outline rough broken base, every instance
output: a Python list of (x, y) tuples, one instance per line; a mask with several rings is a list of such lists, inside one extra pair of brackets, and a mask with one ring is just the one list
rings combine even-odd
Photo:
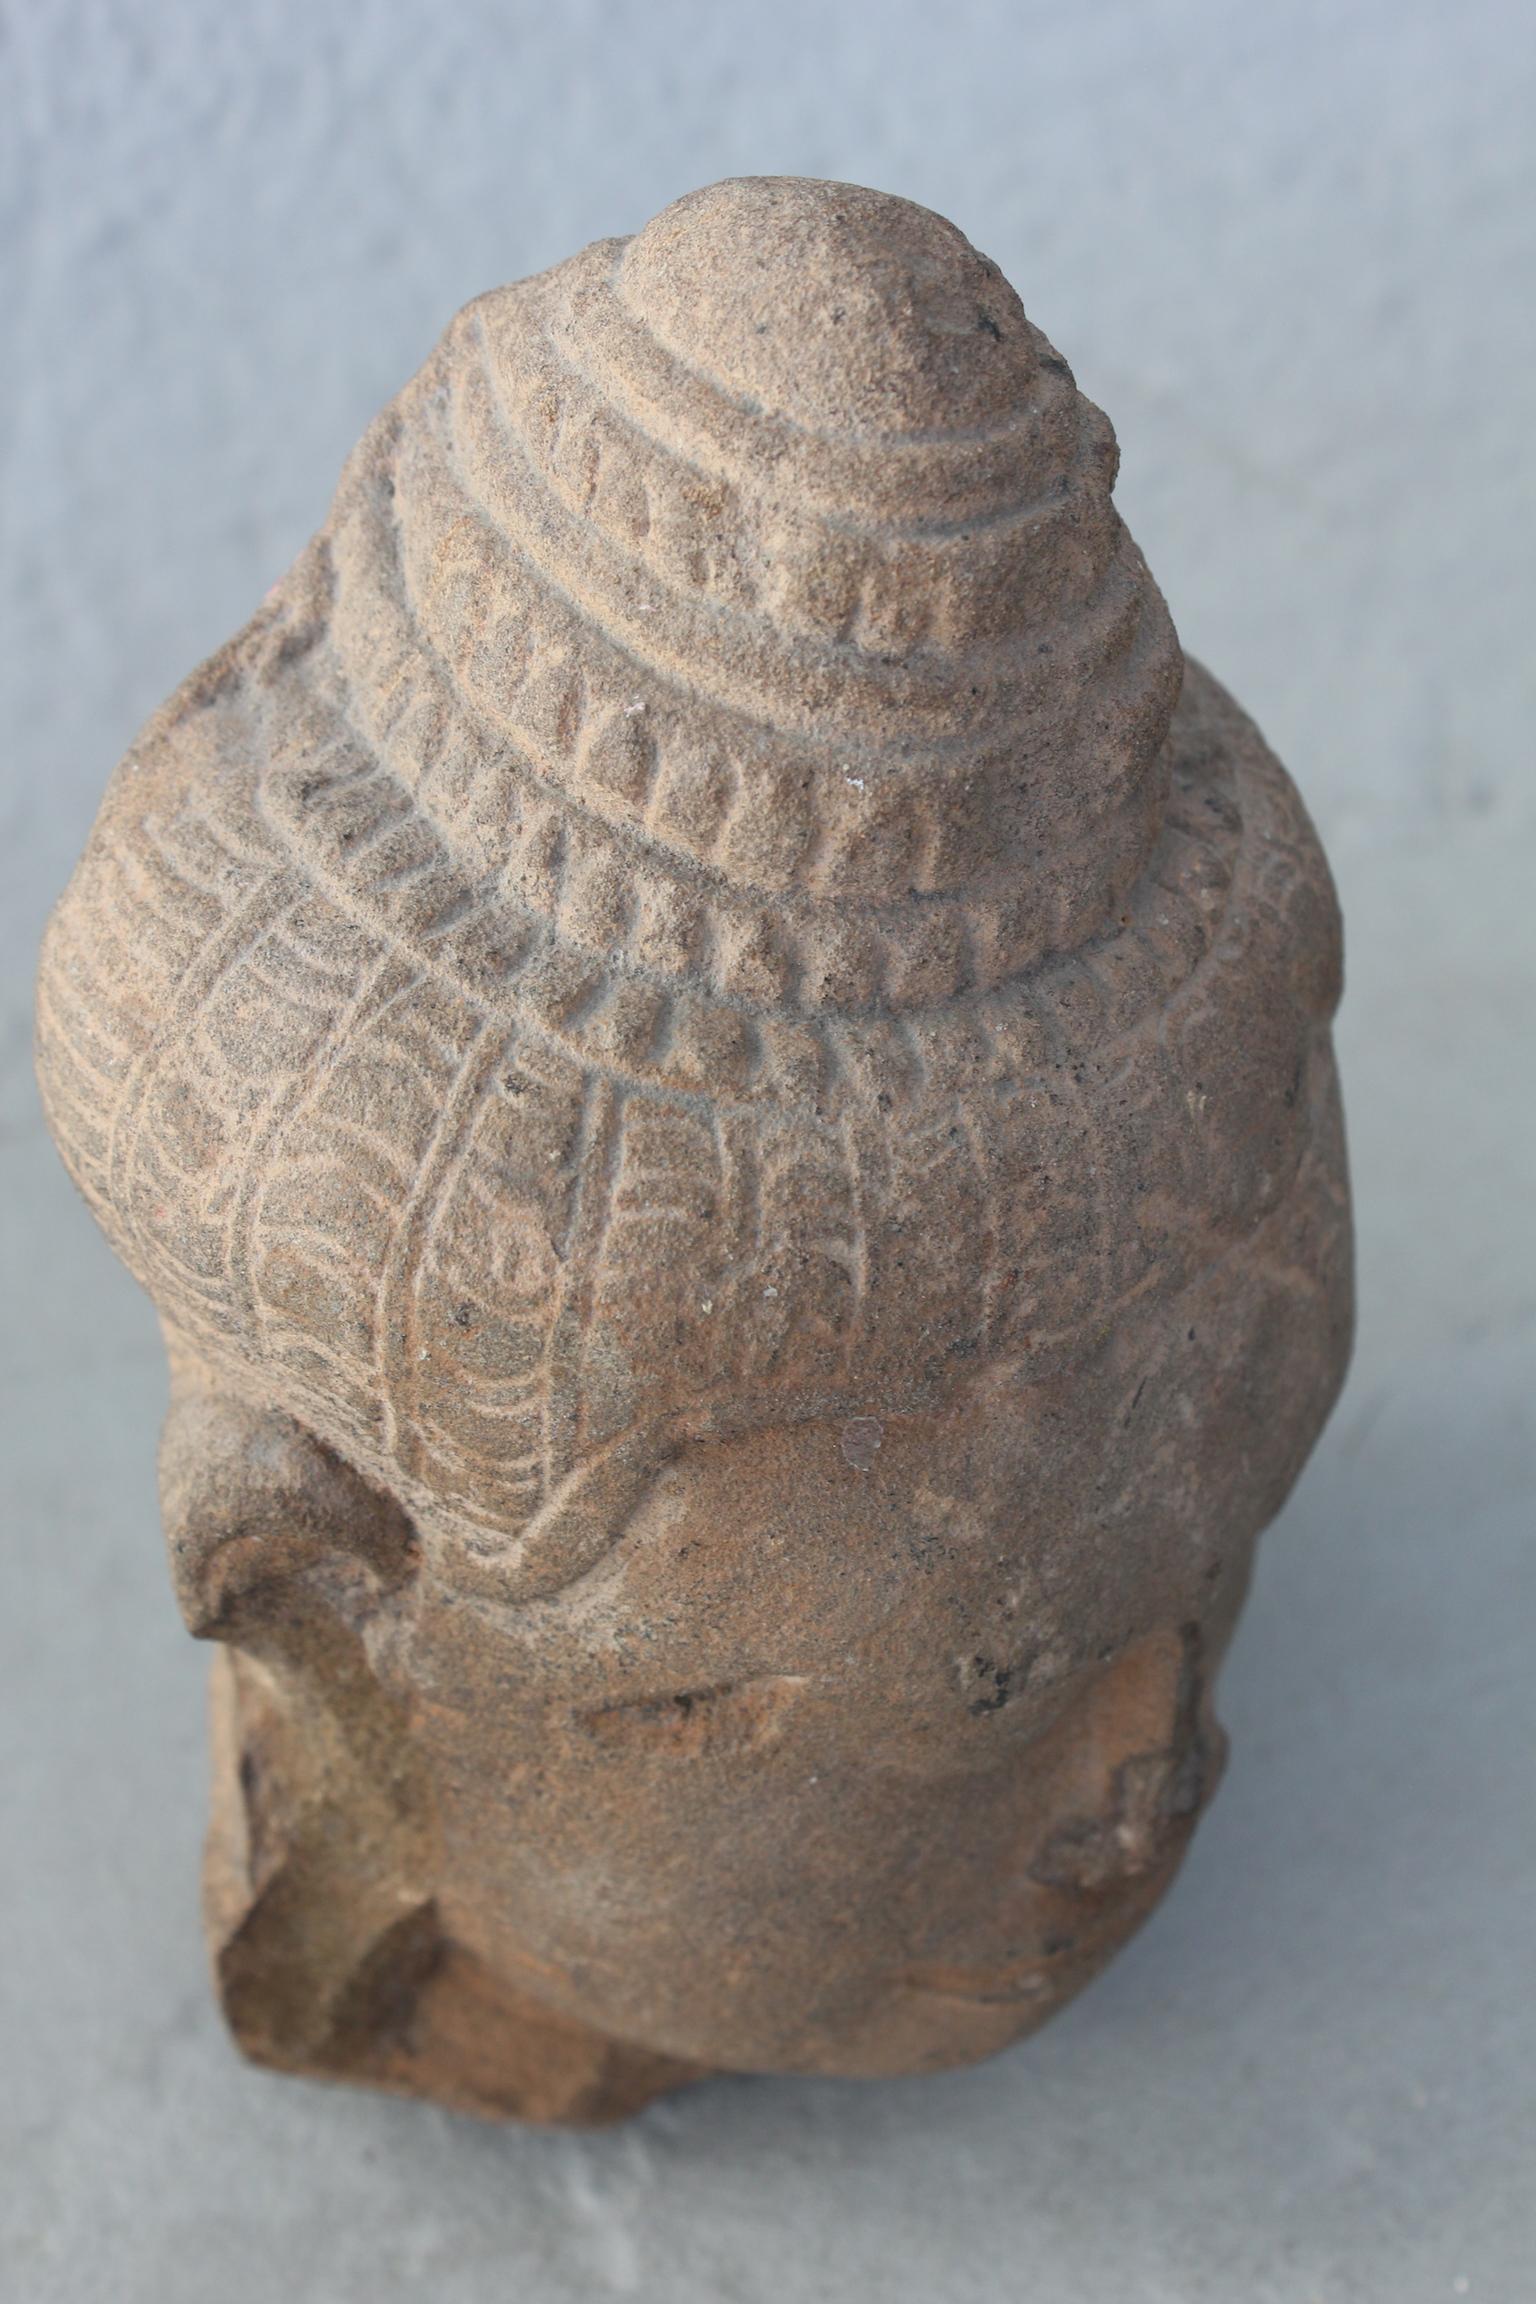
[(282, 1824), (283, 1793), (275, 1792), (270, 1717), (259, 1703), (242, 1708), (240, 1682), (252, 1665), (226, 1649), (214, 1658), (212, 1688), (214, 1774), (212, 1819), (205, 1866), (205, 1908), (218, 1998), (235, 2041), (251, 2062), (300, 2076), (360, 2084), (433, 2101), (456, 2113), (590, 2127), (624, 2119), (658, 2095), (706, 2076), (710, 2068), (630, 2046), (519, 1995), (451, 1937), (434, 1897), (411, 1900), (360, 1871), (349, 1875), (346, 1825), (323, 1805), (310, 1811), (297, 1835)]

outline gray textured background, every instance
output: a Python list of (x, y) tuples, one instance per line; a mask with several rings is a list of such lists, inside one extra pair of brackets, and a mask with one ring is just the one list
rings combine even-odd
[[(900, 2304), (1333, 2304), (1536, 2298), (1536, 1866), (1533, 1482), (1536, 791), (1531, 774), (1536, 35), (1525, 0), (1140, 0), (1140, 5), (566, 4), (386, 0), (21, 0), (3, 16), (0, 735), (0, 1413), (8, 1494), (0, 1567), (0, 2294), (21, 2304), (333, 2304), (894, 2299)], [(1121, 431), (1124, 505), (1191, 646), (1231, 682), (1301, 778), (1336, 859), (1352, 970), (1341, 1035), (1361, 1220), (1362, 1330), (1351, 1388), (1262, 1562), (1224, 1690), (1235, 1755), (1224, 1792), (1168, 1905), (1105, 1981), (1038, 2040), (971, 2075), (881, 2086), (722, 2081), (598, 2140), (525, 2134), (247, 2073), (224, 2044), (203, 1982), (194, 1901), (202, 1790), (201, 1655), (181, 1636), (158, 1555), (151, 1460), (163, 1386), (151, 1316), (75, 1203), (40, 1129), (28, 1068), (30, 954), (115, 756), (170, 685), (247, 614), (320, 517), (343, 453), (467, 295), (641, 221), (693, 184), (743, 170), (846, 175), (947, 211), (1003, 266)]]

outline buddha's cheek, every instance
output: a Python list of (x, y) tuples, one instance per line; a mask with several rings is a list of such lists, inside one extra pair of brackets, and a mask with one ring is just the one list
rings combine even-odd
[(954, 1417), (887, 1419), (878, 1437), (832, 1424), (692, 1450), (655, 1482), (599, 1569), (556, 1598), (510, 1610), (440, 1598), (423, 1610), (413, 1662), (443, 1823), (443, 1906), (453, 1933), (551, 2001), (633, 2040), (722, 2062), (854, 2071), (963, 2058), (1026, 2030), (1096, 1967), (1157, 1897), (1215, 1771), (1199, 1632), (1134, 1611), (1137, 1578), (1123, 1579), (1106, 1613), (1055, 1565), (1051, 1533), (1020, 1511), (1016, 1441)]

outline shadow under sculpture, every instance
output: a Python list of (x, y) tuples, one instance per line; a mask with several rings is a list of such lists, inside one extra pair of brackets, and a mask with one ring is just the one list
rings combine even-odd
[(1296, 792), (1245, 716), (1180, 650), (1161, 597), (1111, 504), (1115, 439), (993, 265), (936, 215), (846, 184), (728, 182), (467, 309), (352, 456), (327, 523), (248, 625), (175, 693), (122, 762), (44, 947), (37, 1044), (50, 1125), (88, 1203), (164, 1315), (173, 1386), (161, 1465), (172, 1575), (191, 1630), (218, 1643), (206, 1908), (219, 1994), (239, 2044), (261, 2062), (540, 2120), (606, 2119), (708, 2069), (877, 2074), (962, 2064), (1032, 2030), (1101, 1967), (1167, 1888), (1222, 1761), (1210, 1695), (1260, 1531), (1283, 1500), (1340, 1387), (1351, 1327), (1349, 1208), (1330, 1024), (1340, 985), (1339, 923), (1327, 868)]

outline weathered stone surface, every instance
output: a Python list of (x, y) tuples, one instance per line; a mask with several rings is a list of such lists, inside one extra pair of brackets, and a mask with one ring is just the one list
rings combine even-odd
[(1029, 2031), (1103, 1963), (1165, 1889), (1221, 1764), (1211, 1687), (1261, 1529), (1285, 1495), (1338, 1390), (1351, 1327), (1347, 1184), (1328, 1026), (1339, 988), (1338, 917), (1324, 860), (1290, 782), (1230, 698), (1192, 664), (1111, 502), (1114, 438), (992, 265), (926, 211), (850, 187), (768, 179), (720, 186), (467, 311), (353, 456), (327, 525), (247, 628), (178, 691), (120, 766), (43, 954), (38, 1059), (52, 1127), (82, 1191), (165, 1317), (173, 1379), (162, 1474), (173, 1578), (191, 1630), (219, 1642), (207, 1907), (221, 1999), (240, 2044), (260, 2060), (540, 2119), (609, 2118), (710, 2067), (878, 2073), (966, 2061)]

